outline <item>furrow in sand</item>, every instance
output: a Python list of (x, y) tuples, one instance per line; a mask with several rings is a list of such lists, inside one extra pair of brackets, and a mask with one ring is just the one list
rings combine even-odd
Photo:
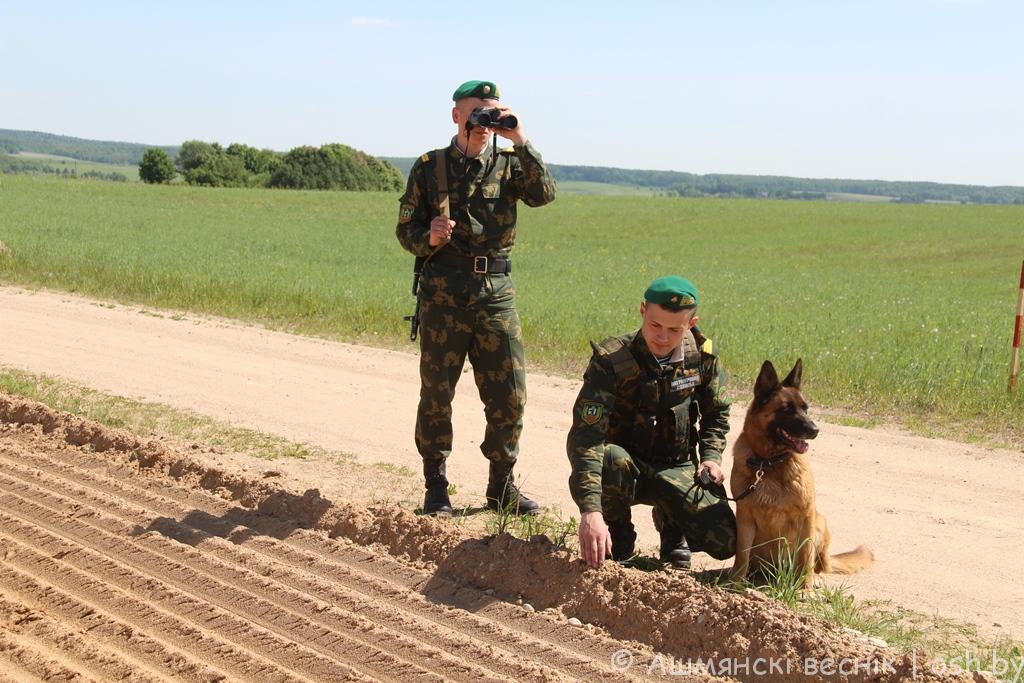
[(171, 680), (152, 669), (144, 660), (128, 656), (106, 645), (102, 638), (83, 630), (73, 630), (46, 613), (23, 604), (16, 595), (10, 594), (0, 588), (0, 621), (3, 625), (0, 634), (1, 640), (19, 639), (28, 652), (34, 652), (43, 657), (48, 656), (71, 669), (77, 669), (100, 680), (125, 680), (130, 678), (133, 682), (150, 683), (167, 682)]
[(11, 675), (24, 677), (30, 680), (86, 682), (98, 681), (90, 673), (88, 669), (70, 660), (65, 653), (45, 641), (41, 642), (19, 628), (20, 624), (5, 622), (4, 627), (0, 629), (0, 667), (10, 670)]
[[(173, 560), (185, 558), (191, 566), (200, 566), (206, 572), (294, 610), (315, 621), (343, 629), (378, 647), (398, 648), (449, 678), (485, 680), (492, 675), (484, 666), (501, 675), (518, 680), (557, 680), (565, 677), (549, 667), (530, 663), (424, 618), (406, 614), (386, 602), (326, 582), (312, 572), (289, 567), (280, 562), (165, 517), (158, 517), (144, 508), (108, 494), (98, 495), (79, 485), (85, 473), (73, 482), (13, 463), (6, 463), (5, 474), (46, 488), (48, 499), (34, 499), (63, 515), (75, 514), (77, 519), (120, 536), (135, 536), (135, 541)], [(90, 511), (88, 518), (82, 515), (81, 503), (107, 507), (102, 513)], [(416, 602), (430, 605), (419, 595), (409, 595)], [(379, 581), (370, 592), (378, 593), (381, 587)], [(438, 613), (447, 614), (451, 611), (438, 607)], [(180, 543), (181, 538), (199, 550)], [(140, 533), (140, 529), (148, 525), (147, 533)]]
[(25, 670), (15, 666), (9, 662), (0, 658), (0, 683), (47, 683), (46, 680), (38, 677)]
[[(219, 670), (199, 655), (184, 652), (167, 641), (152, 637), (142, 631), (137, 624), (118, 619), (94, 604), (85, 602), (55, 586), (10, 566), (0, 564), (0, 589), (9, 595), (17, 595), (20, 601), (36, 610), (75, 626), (92, 638), (101, 639), (107, 646), (115, 649), (129, 660), (148, 662), (152, 668), (166, 673), (177, 680), (204, 681), (215, 680)], [(4, 545), (4, 553), (10, 549)]]
[[(487, 666), (511, 677), (526, 679), (530, 667), (554, 668), (587, 680), (622, 680), (623, 674), (601, 665), (623, 644), (554, 619), (536, 615), (529, 617), (520, 609), (472, 589), (416, 569), (368, 549), (325, 538), (321, 533), (309, 532), (228, 503), (201, 490), (192, 490), (168, 481), (135, 475), (130, 469), (103, 462), (96, 456), (67, 448), (59, 453), (64, 462), (48, 460), (36, 464), (51, 474), (74, 484), (79, 496), (114, 496), (135, 502), (146, 514), (164, 514), (152, 527), (208, 551), (249, 563), (257, 561), (246, 555), (247, 550), (276, 561), (270, 568), (275, 579), (329, 602), (345, 604), (380, 623), (399, 626), (410, 617), (417, 619), (405, 630), (430, 639), (462, 657), (489, 660)], [(203, 533), (181, 536), (181, 521)], [(439, 604), (442, 600), (469, 607), (473, 613)], [(0, 451), (0, 459), (15, 468), (17, 462)], [(417, 592), (430, 582), (430, 600)], [(219, 542), (210, 536), (228, 538), (230, 543)]]
[[(35, 530), (43, 533), (33, 535), (47, 549), (62, 548), (64, 561), (87, 571), (103, 567), (109, 580), (124, 589), (143, 594), (174, 592), (201, 622), (217, 624), (218, 630), (236, 633), (240, 643), (259, 651), (285, 668), (292, 668), (312, 677), (335, 676), (337, 671), (352, 668), (378, 680), (441, 681), (445, 678), (386, 652), (386, 637), (378, 648), (356, 640), (344, 633), (315, 623), (293, 610), (281, 607), (215, 577), (157, 553), (124, 536), (132, 529), (120, 529), (117, 536), (88, 523), (88, 519), (101, 513), (90, 509), (70, 513), (71, 500), (56, 501), (68, 509), (58, 512), (42, 504), (54, 495), (34, 485), (0, 474), (0, 529), (29, 537)], [(235, 577), (242, 583), (253, 578), (251, 574)], [(196, 556), (201, 554), (186, 546), (174, 544)], [(473, 670), (473, 666), (456, 662), (462, 670)], [(327, 608), (324, 603), (311, 608)], [(160, 535), (152, 532), (154, 541)]]
[[(254, 681), (373, 680), (340, 666), (310, 677), (295, 674), (280, 665), (279, 659), (291, 660), (292, 648), (283, 648), (255, 628), (243, 623), (234, 623), (222, 611), (207, 607), (142, 575), (131, 576), (126, 568), (70, 543), (64, 542), (42, 530), (0, 512), (0, 542), (6, 555), (5, 562), (0, 568), (0, 580), (41, 602), (49, 602), (48, 608), (61, 608), (69, 598), (83, 607), (83, 616), (90, 615), (95, 606), (148, 633), (156, 633), (179, 648), (201, 656), (219, 669), (240, 679)], [(255, 641), (256, 649), (235, 644), (239, 641)], [(273, 660), (262, 656), (260, 652), (277, 655)]]
[[(284, 619), (297, 618), (299, 626), (292, 625), (282, 634), (300, 639), (308, 645), (326, 639), (323, 633), (308, 633), (322, 626), (330, 630), (326, 633), (345, 641), (330, 644), (331, 651), (343, 651), (350, 657), (361, 648), (383, 662), (389, 672), (400, 672), (409, 666), (389, 656), (388, 652), (400, 654), (404, 660), (412, 660), (449, 680), (485, 681), (495, 679), (495, 674), (477, 663), (490, 654), (485, 648), (477, 648), (474, 658), (457, 659), (443, 649), (404, 634), (402, 628), (434, 641), (439, 640), (426, 625), (391, 613), (393, 624), (389, 627), (360, 614), (364, 611), (388, 616), (388, 612), (366, 600), (352, 602), (351, 596), (328, 595), (326, 601), (275, 579), (285, 569), (276, 562), (251, 553), (216, 553), (205, 547), (201, 551), (169, 538), (185, 535), (196, 535), (196, 531), (174, 522), (160, 525), (171, 529), (143, 531), (140, 525), (156, 523), (158, 519), (140, 507), (109, 498), (99, 501), (107, 510), (89, 510), (86, 516), (79, 509), (80, 501), (91, 498), (80, 486), (66, 496), (61, 493), (72, 486), (70, 482), (14, 464), (0, 478), (0, 489), (10, 485), (8, 475), (18, 476), (25, 485), (45, 487), (45, 491), (33, 496), (33, 503), (41, 504), (50, 510), (45, 519), (22, 507), (15, 508), (48, 525), (56, 524), (54, 517), (63, 520), (63, 529), (78, 525), (77, 536), (92, 534), (83, 525), (102, 530), (119, 539), (135, 536), (132, 542), (122, 541), (115, 547), (108, 546), (100, 550), (131, 561), (125, 545), (144, 546), (153, 554), (142, 559), (148, 569), (163, 563), (172, 565), (160, 578), (176, 581), (197, 595), (227, 607), (249, 603), (246, 615), (273, 613), (273, 607), (278, 608)], [(521, 680), (556, 680), (560, 677), (551, 669), (533, 670), (522, 664), (506, 674)], [(224, 546), (222, 550), (233, 549), (229, 542), (208, 537)], [(75, 514), (75, 518), (68, 523), (67, 514)], [(220, 581), (211, 585), (210, 576)]]

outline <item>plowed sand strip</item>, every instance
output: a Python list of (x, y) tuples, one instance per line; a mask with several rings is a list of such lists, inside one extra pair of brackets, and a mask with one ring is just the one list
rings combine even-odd
[(131, 678), (132, 682), (147, 683), (165, 682), (172, 680), (151, 669), (142, 660), (125, 657), (96, 638), (89, 638), (68, 628), (46, 614), (20, 603), (15, 596), (7, 595), (0, 589), (0, 621), (7, 626), (0, 633), (0, 649), (6, 651), (5, 643), (13, 639), (23, 643), (28, 651), (37, 652), (57, 661), (70, 669), (79, 669), (102, 680), (125, 680)]
[[(622, 675), (594, 663), (606, 661), (621, 644), (560, 622), (535, 616), (527, 622), (523, 610), (498, 602), (479, 591), (463, 588), (412, 569), (367, 550), (324, 539), (321, 535), (291, 528), (257, 514), (234, 507), (219, 498), (154, 479), (136, 477), (129, 479), (125, 471), (117, 480), (99, 472), (96, 457), (68, 449), (60, 453), (80, 467), (47, 460), (34, 463), (65, 482), (63, 490), (69, 496), (97, 506), (119, 498), (116, 513), (142, 527), (158, 513), (168, 515), (148, 526), (236, 562), (276, 562), (260, 569), (273, 578), (335, 604), (351, 605), (351, 609), (369, 609), (363, 615), (432, 639), (459, 656), (479, 661), (482, 655), (489, 659), (487, 666), (518, 680), (551, 675), (545, 668), (553, 666), (584, 679), (622, 679)], [(428, 581), (464, 603), (489, 614), (493, 620), (435, 604), (412, 592)], [(20, 465), (11, 454), (0, 451), (6, 472), (38, 480), (39, 472)], [(176, 520), (185, 518), (192, 527), (203, 527), (204, 534), (183, 528)], [(227, 536), (244, 548), (210, 537), (208, 533)], [(543, 668), (536, 672), (528, 669), (531, 662)], [(133, 499), (142, 505), (126, 505), (121, 501)], [(289, 535), (284, 542), (274, 539)], [(242, 522), (252, 526), (236, 528)]]
[[(316, 622), (339, 629), (378, 647), (385, 647), (415, 658), (448, 678), (484, 680), (495, 675), (481, 667), (498, 668), (501, 674), (517, 680), (557, 680), (560, 676), (554, 669), (525, 662), (454, 632), (434, 622), (401, 613), (349, 591), (335, 590), (309, 572), (303, 577), (276, 561), (236, 547), (226, 541), (149, 513), (143, 508), (112, 499), (99, 499), (78, 485), (8, 461), (0, 481), (12, 481), (8, 475), (46, 487), (47, 492), (32, 499), (61, 515), (75, 514), (80, 501), (110, 505), (104, 513), (91, 513), (88, 519), (80, 515), (72, 522), (87, 523), (122, 538), (135, 536), (134, 543), (150, 548), (172, 562), (185, 556), (189, 564), (223, 580), (228, 586), (223, 593), (231, 592), (233, 584), (245, 586), (249, 591)], [(201, 552), (167, 538), (197, 537), (206, 542)], [(191, 587), (198, 581), (188, 577), (188, 568), (173, 571), (186, 578)], [(140, 529), (151, 524), (161, 533), (140, 533)], [(219, 601), (220, 593), (199, 596)], [(119, 552), (119, 557), (131, 559), (127, 553)], [(453, 658), (448, 652), (458, 655), (463, 661)], [(419, 641), (400, 632), (407, 631)], [(428, 643), (437, 643), (442, 649)], [(36, 517), (35, 521), (48, 522)]]
[[(128, 591), (116, 586), (117, 580), (126, 578), (124, 567), (94, 556), (78, 547), (61, 541), (38, 529), (4, 515), (0, 525), (0, 542), (7, 545), (6, 569), (14, 570), (22, 576), (13, 578), (13, 582), (24, 584), (26, 578), (37, 585), (43, 595), (36, 595), (37, 599), (49, 593), (57, 593), (57, 601), (69, 594), (90, 605), (95, 605), (139, 627), (160, 633), (181, 648), (200, 653), (226, 671), (244, 679), (255, 681), (294, 681), (329, 680), (327, 676), (308, 678), (287, 673), (280, 665), (261, 656), (255, 651), (236, 646), (231, 643), (251, 635), (255, 629), (243, 623), (241, 627), (211, 609), (207, 609), (143, 576), (130, 576)], [(279, 659), (293, 648), (280, 648), (268, 638), (263, 638), (264, 652), (276, 650)], [(71, 560), (89, 566), (91, 572), (72, 565)], [(350, 680), (373, 680), (351, 672)], [(178, 611), (188, 616), (188, 620), (174, 613)], [(189, 621), (201, 624), (200, 628), (190, 625)]]
[[(162, 662), (167, 665), (161, 669), (178, 680), (192, 680), (201, 681), (216, 680), (220, 671), (240, 670), (259, 671), (264, 675), (272, 673), (249, 660), (246, 668), (246, 658), (226, 644), (218, 644), (214, 655), (207, 660), (202, 654), (187, 654), (167, 641), (142, 634), (139, 621), (126, 621), (115, 618), (92, 603), (84, 602), (54, 585), (10, 566), (0, 564), (0, 589), (20, 595), (25, 603), (71, 623), (79, 624), (89, 636), (136, 658), (146, 659), (159, 669)], [(219, 668), (209, 665), (208, 661), (217, 662), (218, 657), (230, 659), (235, 665)], [(205, 644), (197, 636), (192, 638), (196, 648), (203, 649)], [(276, 676), (275, 681), (299, 681), (304, 679)], [(182, 627), (180, 633), (187, 642), (190, 636), (188, 627)], [(250, 678), (236, 674), (235, 680), (264, 680)], [(4, 544), (4, 550), (8, 552), (12, 549)]]
[(34, 678), (50, 681), (99, 681), (84, 668), (71, 661), (61, 652), (45, 641), (41, 642), (27, 635), (4, 629), (0, 631), (0, 655), (13, 667), (21, 669), (20, 673), (28, 673)]
[(378, 649), (363, 645), (339, 632), (314, 625), (296, 613), (280, 609), (241, 590), (151, 552), (132, 542), (102, 531), (75, 518), (54, 512), (31, 500), (47, 496), (43, 490), (23, 484), (10, 485), (8, 476), (0, 475), (0, 530), (30, 542), (41, 550), (63, 554), (60, 560), (86, 572), (95, 572), (122, 589), (153, 598), (171, 592), (186, 617), (200, 624), (208, 624), (239, 644), (260, 652), (280, 665), (319, 679), (355, 665), (368, 676), (380, 680), (413, 680), (442, 682), (444, 678)]
[(46, 683), (46, 681), (36, 676), (5, 661), (0, 660), (0, 683)]
[[(88, 680), (83, 678), (73, 671), (68, 671), (51, 662), (40, 661), (37, 653), (31, 652), (27, 653), (15, 650), (16, 646), (3, 642), (0, 647), (4, 648), (0, 662), (0, 681), (15, 683), (49, 683), (53, 681), (73, 681), (77, 683)], [(29, 660), (24, 663), (20, 660)]]
[[(76, 502), (51, 491), (16, 483), (5, 474), (0, 474), (0, 491), (18, 495), (0, 498), (12, 514), (135, 567), (144, 567), (148, 573), (181, 591), (233, 611), (283, 636), (300, 639), (305, 645), (330, 658), (336, 652), (344, 652), (348, 661), (358, 656), (357, 666), (363, 669), (367, 661), (374, 675), (383, 678), (399, 674), (404, 680), (416, 676), (430, 681), (429, 672), (393, 655), (396, 652), (420, 662), (445, 679), (472, 681), (498, 680), (493, 673), (476, 664), (454, 658), (442, 650), (397, 633), (360, 616), (339, 611), (328, 602), (315, 599), (265, 577), (272, 568), (266, 563), (255, 563), (251, 569), (233, 565), (153, 532), (140, 532), (140, 527), (96, 510), (70, 519)], [(554, 671), (547, 671), (546, 678), (558, 678)], [(51, 479), (46, 484), (60, 484)]]
[(149, 637), (127, 623), (114, 618), (102, 610), (87, 604), (23, 573), (5, 566), (0, 566), (0, 589), (11, 595), (17, 595), (21, 601), (35, 609), (77, 625), (92, 639), (99, 639), (109, 646), (115, 648), (131, 661), (148, 661), (153, 667), (185, 680), (207, 680), (216, 670), (201, 660), (187, 655), (168, 643)]

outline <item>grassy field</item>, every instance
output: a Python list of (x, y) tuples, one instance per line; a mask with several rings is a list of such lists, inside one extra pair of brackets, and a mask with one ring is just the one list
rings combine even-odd
[[(515, 268), (530, 365), (535, 368), (578, 377), (589, 356), (588, 340), (632, 329), (638, 322), (637, 307), (644, 287), (655, 275), (676, 272), (692, 277), (701, 288), (701, 327), (716, 340), (737, 396), (745, 400), (762, 359), (771, 358), (784, 373), (799, 356), (805, 360), (805, 389), (813, 402), (865, 417), (893, 418), (917, 431), (1024, 446), (1024, 393), (1009, 399), (1006, 384), (1020, 264), (1024, 254), (1024, 207), (890, 205), (638, 197), (589, 197), (566, 194), (548, 208), (522, 210)], [(398, 198), (382, 194), (218, 189), (62, 180), (48, 177), (8, 176), (0, 178), (0, 238), (14, 253), (0, 257), (0, 281), (45, 286), (156, 306), (196, 310), (258, 321), (282, 329), (412, 349), (402, 317), (414, 306), (409, 292), (411, 261), (393, 238)]]
[(14, 155), (16, 158), (37, 161), (41, 164), (61, 170), (66, 168), (80, 175), (89, 172), (97, 172), (106, 174), (113, 173), (120, 173), (127, 177), (129, 181), (135, 182), (139, 181), (137, 164), (129, 166), (78, 160), (72, 158), (54, 155), (28, 152), (22, 152)]

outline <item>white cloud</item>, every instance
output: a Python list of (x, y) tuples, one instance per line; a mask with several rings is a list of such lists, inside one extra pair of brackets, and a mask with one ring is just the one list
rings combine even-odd
[(387, 19), (364, 17), (356, 17), (349, 20), (349, 25), (364, 28), (392, 28), (394, 25), (392, 21)]

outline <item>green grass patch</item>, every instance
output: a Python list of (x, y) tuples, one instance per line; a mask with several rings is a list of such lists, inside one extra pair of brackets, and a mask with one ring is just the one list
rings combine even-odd
[[(653, 276), (684, 273), (701, 286), (701, 326), (713, 339), (730, 374), (732, 391), (745, 403), (761, 361), (771, 358), (785, 373), (798, 356), (804, 359), (804, 388), (813, 406), (895, 420), (922, 432), (1003, 445), (1024, 446), (1024, 391), (1010, 398), (1006, 388), (1020, 262), (1024, 255), (1024, 206), (950, 206), (666, 198), (594, 197), (564, 193), (553, 205), (535, 210), (522, 208), (514, 264), (528, 358), (532, 368), (578, 377), (590, 356), (588, 341), (635, 328), (641, 294)], [(13, 254), (0, 257), (0, 282), (68, 290), (129, 303), (229, 316), (295, 332), (412, 350), (402, 316), (413, 309), (409, 288), (412, 258), (396, 242), (397, 197), (391, 194), (225, 189), (96, 182), (66, 182), (48, 177), (8, 176), (0, 178), (1, 238)]]
[(399, 466), (392, 463), (377, 462), (372, 464), (372, 467), (387, 473), (403, 477), (410, 477), (415, 475), (415, 472), (407, 466), (403, 465)]
[(44, 403), (54, 409), (62, 411), (112, 427), (127, 430), (143, 438), (163, 434), (187, 444), (198, 444), (205, 447), (210, 446), (266, 460), (282, 458), (307, 458), (324, 455), (350, 462), (355, 458), (349, 454), (333, 453), (312, 445), (290, 441), (274, 435), (255, 430), (241, 428), (195, 413), (156, 403), (146, 403), (102, 393), (68, 381), (6, 368), (0, 368), (0, 390)]
[[(494, 511), (486, 510), (483, 525), (484, 532), (489, 535), (508, 533), (517, 538), (527, 541), (536, 536), (547, 536), (555, 546), (573, 551), (578, 550), (578, 520), (574, 516), (565, 521), (560, 515), (545, 511), (535, 515), (517, 515), (512, 505), (506, 509)], [(465, 510), (461, 516), (465, 517)], [(457, 510), (456, 516), (460, 516)]]

